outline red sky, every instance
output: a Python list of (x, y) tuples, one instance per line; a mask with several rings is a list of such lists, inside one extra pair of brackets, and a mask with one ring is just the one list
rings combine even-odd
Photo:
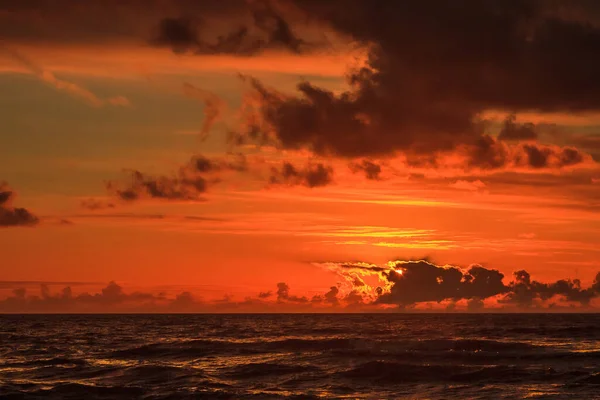
[(38, 0), (0, 4), (0, 189), (0, 312), (329, 311), (442, 310), (590, 310), (600, 305), (599, 260), (600, 216), (600, 80), (597, 76), (600, 33), (595, 5), (574, 3), (561, 8), (522, 1), (492, 9), (477, 1), (460, 10), (449, 5), (345, 3), (223, 1), (219, 4), (182, 1), (90, 1), (83, 3)]

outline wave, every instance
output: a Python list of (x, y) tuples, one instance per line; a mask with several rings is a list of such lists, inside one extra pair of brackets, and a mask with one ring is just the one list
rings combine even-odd
[(116, 350), (110, 353), (107, 357), (114, 358), (137, 359), (152, 358), (163, 358), (167, 359), (180, 358), (195, 358), (202, 357), (214, 354), (227, 347), (225, 342), (205, 340), (199, 340), (197, 341), (178, 342), (164, 343), (162, 342), (142, 345), (124, 349)]
[(6, 398), (28, 398), (67, 399), (120, 399), (129, 399), (138, 398), (145, 394), (145, 389), (138, 387), (128, 387), (104, 386), (88, 385), (77, 383), (66, 383), (57, 385), (49, 389), (40, 389), (27, 392), (26, 395), (22, 392), (19, 393), (5, 394)]
[(320, 370), (314, 366), (298, 365), (266, 362), (264, 363), (252, 363), (238, 366), (231, 368), (227, 368), (226, 376), (238, 379), (246, 379), (269, 376), (278, 376), (296, 374), (301, 374), (307, 372), (317, 372)]
[[(191, 399), (315, 399), (319, 396), (330, 398), (520, 398), (532, 388), (547, 397), (596, 398), (600, 380), (600, 352), (594, 335), (600, 335), (600, 317), (594, 315), (576, 316), (429, 315), (273, 316), (199, 316), (60, 316), (46, 319), (34, 332), (30, 327), (42, 317), (30, 316), (10, 320), (0, 337), (0, 398), (48, 399)], [(4, 340), (9, 336), (19, 338), (17, 342)]]
[(561, 383), (577, 379), (581, 382), (591, 383), (595, 382), (600, 383), (600, 374), (590, 376), (588, 372), (581, 370), (574, 370), (558, 371), (552, 368), (542, 367), (500, 365), (480, 367), (469, 365), (420, 365), (383, 361), (371, 361), (342, 372), (338, 375), (355, 380), (364, 380), (379, 383), (409, 383), (428, 382), (467, 383), (471, 384), (478, 383), (502, 383), (535, 382), (554, 382)]

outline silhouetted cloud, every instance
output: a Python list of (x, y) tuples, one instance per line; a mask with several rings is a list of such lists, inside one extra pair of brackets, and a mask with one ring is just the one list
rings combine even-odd
[(533, 143), (524, 143), (516, 145), (509, 145), (488, 135), (482, 135), (473, 146), (468, 147), (467, 160), (468, 167), (489, 170), (520, 168), (536, 169), (547, 168), (559, 169), (580, 164), (586, 161), (591, 162), (591, 157), (575, 148), (569, 147), (563, 147)]
[(532, 123), (526, 123), (520, 124), (516, 122), (516, 116), (513, 114), (506, 118), (504, 122), (501, 130), (498, 136), (499, 140), (515, 141), (528, 140), (536, 140), (538, 136), (535, 125)]
[[(323, 2), (293, 2), (307, 14), (370, 49), (366, 67), (354, 69), (348, 77), (351, 89), (338, 93), (306, 81), (298, 84), (296, 96), (267, 87), (256, 79), (247, 79), (260, 106), (249, 112), (254, 114), (247, 132), (241, 132), (238, 140), (263, 141), (288, 149), (307, 149), (321, 156), (363, 157), (368, 156), (392, 156), (398, 153), (417, 155), (454, 152), (458, 146), (465, 148), (473, 155), (470, 164), (490, 169), (507, 166), (505, 151), (513, 152), (508, 145), (499, 145), (487, 133), (480, 116), (488, 110), (509, 110), (515, 113), (534, 110), (542, 112), (600, 110), (600, 82), (594, 71), (600, 66), (600, 60), (591, 56), (600, 45), (600, 29), (597, 24), (562, 17), (555, 6), (547, 3), (527, 0), (498, 4), (485, 1), (462, 1), (461, 6), (437, 1), (372, 3), (358, 0)], [(531, 124), (519, 125), (509, 116), (500, 139), (535, 139)], [(558, 148), (551, 151), (564, 161), (552, 164), (556, 169), (579, 163), (583, 158), (560, 154), (571, 151)], [(522, 167), (539, 168), (534, 155)], [(553, 65), (553, 74), (545, 74), (546, 65)]]
[(215, 174), (221, 171), (229, 170), (242, 172), (247, 169), (246, 160), (243, 155), (239, 154), (228, 158), (210, 159), (201, 155), (192, 156), (189, 161), (180, 167), (175, 174), (170, 176), (162, 175), (149, 175), (136, 170), (129, 171), (129, 182), (117, 182), (111, 181), (107, 183), (107, 190), (123, 201), (129, 202), (147, 198), (170, 200), (201, 200), (203, 195), (211, 184), (216, 184), (219, 180)]
[(17, 207), (12, 207), (12, 203), (15, 193), (10, 188), (6, 182), (0, 181), (0, 227), (28, 226), (32, 226), (39, 223), (39, 218), (26, 209)]
[(552, 283), (542, 283), (531, 280), (529, 273), (523, 270), (515, 272), (515, 281), (504, 283), (504, 275), (497, 270), (485, 268), (479, 265), (472, 265), (466, 268), (449, 265), (440, 266), (425, 260), (400, 261), (396, 260), (382, 265), (378, 265), (361, 262), (345, 263), (326, 263), (316, 264), (336, 273), (350, 283), (355, 282), (355, 276), (372, 277), (377, 279), (379, 284), (370, 295), (362, 291), (363, 284), (351, 285), (351, 292), (356, 300), (376, 304), (396, 305), (401, 308), (413, 307), (422, 303), (443, 302), (450, 304), (450, 309), (456, 309), (456, 302), (464, 301), (468, 311), (477, 311), (484, 308), (486, 299), (493, 299), (503, 306), (507, 305), (519, 308), (545, 305), (551, 299), (562, 298), (565, 302), (577, 303), (585, 307), (589, 306), (592, 299), (600, 297), (600, 274), (599, 272), (591, 286), (583, 289), (579, 280), (562, 279)]
[[(214, 36), (206, 25), (207, 19), (194, 13), (186, 16), (164, 18), (159, 22), (157, 36), (150, 42), (158, 46), (167, 46), (177, 53), (252, 55), (268, 49), (285, 49), (295, 53), (299, 53), (309, 47), (306, 42), (295, 35), (287, 21), (267, 2), (255, 2), (246, 4), (232, 11), (232, 14), (243, 14), (246, 18), (237, 22), (237, 26), (229, 31), (208, 39), (207, 36)], [(229, 26), (236, 26), (235, 22)]]
[(36, 287), (38, 288), (42, 286), (50, 287), (51, 286), (83, 286), (97, 284), (97, 282), (75, 281), (12, 281), (6, 280), (4, 281), (0, 281), (0, 289), (25, 289), (29, 287)]
[(359, 162), (354, 162), (349, 164), (350, 169), (355, 173), (361, 172), (364, 173), (365, 177), (370, 180), (376, 180), (380, 179), (381, 169), (380, 165), (369, 160), (363, 160)]
[(301, 169), (299, 169), (289, 162), (283, 162), (280, 168), (273, 167), (271, 170), (270, 184), (302, 185), (312, 188), (329, 185), (333, 182), (333, 168), (320, 163), (312, 164), (307, 165)]
[(207, 182), (202, 176), (198, 176), (193, 179), (163, 176), (152, 176), (148, 175), (136, 170), (130, 171), (130, 183), (121, 189), (113, 182), (109, 182), (107, 185), (108, 190), (112, 192), (119, 198), (124, 201), (134, 201), (143, 198), (154, 198), (168, 200), (197, 200), (202, 199), (200, 195), (206, 191), (207, 187)]
[(504, 275), (496, 270), (491, 270), (475, 265), (465, 271), (457, 267), (447, 266), (438, 266), (425, 261), (396, 262), (395, 268), (384, 274), (392, 285), (389, 293), (382, 294), (376, 301), (382, 303), (405, 305), (409, 305), (421, 302), (468, 299), (475, 298), (483, 299), (505, 293), (508, 289), (502, 282)]
[(24, 1), (0, 1), (0, 37), (10, 41), (34, 43), (39, 42), (53, 45), (57, 43), (78, 44), (112, 44), (117, 42), (148, 41), (164, 35), (165, 45), (172, 43), (182, 44), (193, 40), (175, 26), (160, 21), (181, 21), (188, 20), (199, 23), (203, 28), (205, 22), (219, 21), (201, 33), (206, 33), (212, 40), (213, 30), (223, 27), (229, 28), (243, 22), (251, 22), (253, 7), (245, 0), (229, 0), (221, 2), (186, 0), (171, 1), (157, 0), (87, 0), (83, 2), (73, 2), (69, 0), (28, 0)]
[(559, 280), (552, 283), (543, 283), (532, 280), (530, 275), (526, 270), (521, 270), (514, 273), (515, 280), (509, 284), (510, 291), (502, 301), (508, 303), (514, 303), (520, 306), (532, 306), (536, 300), (546, 301), (557, 295), (563, 296), (566, 300), (581, 303), (579, 304), (586, 305), (595, 297), (600, 296), (600, 273), (598, 273), (591, 287), (583, 290), (580, 280), (576, 279)]
[(289, 285), (284, 282), (277, 283), (277, 301), (280, 302), (306, 303), (309, 302), (307, 298), (303, 296), (301, 297), (290, 295), (290, 289)]
[[(386, 282), (380, 286), (372, 287), (365, 285), (349, 288), (342, 283), (330, 287), (328, 291), (314, 296), (310, 300), (305, 296), (292, 295), (288, 283), (278, 282), (276, 294), (271, 291), (260, 292), (257, 296), (238, 300), (228, 295), (216, 300), (204, 300), (188, 290), (169, 296), (162, 292), (127, 292), (117, 282), (111, 281), (97, 293), (74, 293), (71, 286), (89, 286), (91, 282), (0, 282), (0, 289), (12, 289), (10, 294), (0, 301), (0, 312), (209, 312), (320, 311), (379, 311), (394, 305), (401, 310), (413, 309), (422, 304), (445, 303), (447, 311), (456, 311), (459, 305), (468, 311), (488, 310), (485, 300), (496, 299), (501, 309), (512, 310), (560, 304), (560, 298), (569, 303), (577, 303), (584, 307), (589, 307), (592, 300), (600, 296), (600, 272), (589, 288), (584, 289), (578, 280), (561, 280), (551, 283), (533, 282), (526, 271), (515, 272), (515, 280), (507, 284), (502, 283), (502, 274), (495, 270), (474, 265), (466, 269), (453, 266), (438, 266), (428, 261), (416, 260), (412, 261), (394, 261), (382, 266), (359, 263), (335, 264), (338, 269), (352, 275), (359, 271), (365, 276), (374, 274)], [(60, 284), (67, 284), (63, 289), (54, 292), (49, 288)], [(30, 286), (38, 286), (40, 290), (32, 291)]]
[[(230, 312), (301, 311), (305, 312), (334, 310), (341, 311), (346, 307), (357, 307), (365, 305), (360, 294), (351, 292), (343, 297), (335, 285), (322, 295), (317, 295), (311, 302), (305, 297), (291, 296), (289, 284), (281, 283), (277, 284), (277, 298), (271, 299), (275, 293), (271, 291), (261, 292), (255, 297), (247, 297), (242, 300), (236, 300), (233, 296), (227, 295), (219, 299), (207, 300), (189, 291), (168, 295), (163, 292), (128, 292), (119, 284), (112, 281), (95, 293), (84, 292), (75, 294), (71, 286), (89, 286), (92, 283), (70, 282), (12, 282), (4, 287), (0, 281), (0, 289), (12, 289), (9, 295), (0, 301), (0, 312), (17, 313), (76, 312), (178, 312)], [(60, 284), (67, 284), (63, 289), (53, 291), (49, 288)], [(31, 288), (36, 285), (37, 290)]]
[(336, 286), (332, 286), (328, 292), (324, 294), (323, 299), (324, 297), (324, 301), (329, 303), (333, 305), (335, 305), (339, 304), (338, 293), (339, 295), (339, 288)]
[(111, 282), (98, 293), (90, 294), (86, 292), (74, 296), (71, 286), (66, 286), (56, 294), (52, 294), (47, 284), (40, 284), (40, 295), (27, 296), (27, 290), (23, 288), (14, 289), (13, 294), (0, 302), (0, 310), (7, 312), (67, 312), (88, 310), (93, 311), (109, 311), (113, 308), (117, 310), (123, 307), (138, 307), (143, 304), (163, 303), (165, 299), (164, 295), (140, 292), (125, 293), (122, 287), (113, 281)]

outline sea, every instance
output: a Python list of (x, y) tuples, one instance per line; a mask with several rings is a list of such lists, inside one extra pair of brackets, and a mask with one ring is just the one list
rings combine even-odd
[(333, 314), (89, 315), (0, 315), (0, 399), (429, 399), (600, 399), (600, 314), (426, 314), (396, 313), (392, 314)]

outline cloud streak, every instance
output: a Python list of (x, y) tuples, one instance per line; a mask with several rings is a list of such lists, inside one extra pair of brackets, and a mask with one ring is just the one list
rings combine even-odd
[(57, 78), (51, 71), (45, 70), (42, 66), (38, 65), (26, 56), (15, 50), (4, 47), (0, 45), (0, 51), (9, 55), (13, 61), (17, 62), (21, 66), (44, 82), (55, 88), (57, 90), (66, 93), (75, 98), (82, 100), (91, 106), (96, 107), (101, 107), (106, 105), (126, 107), (131, 105), (130, 101), (124, 96), (117, 96), (104, 99), (99, 97), (89, 90), (72, 82)]
[(210, 133), (214, 124), (220, 120), (226, 108), (226, 103), (217, 95), (209, 91), (197, 87), (187, 82), (183, 84), (183, 91), (184, 95), (202, 102), (204, 106), (204, 117), (201, 129), (200, 130), (200, 136), (201, 140), (205, 140)]

